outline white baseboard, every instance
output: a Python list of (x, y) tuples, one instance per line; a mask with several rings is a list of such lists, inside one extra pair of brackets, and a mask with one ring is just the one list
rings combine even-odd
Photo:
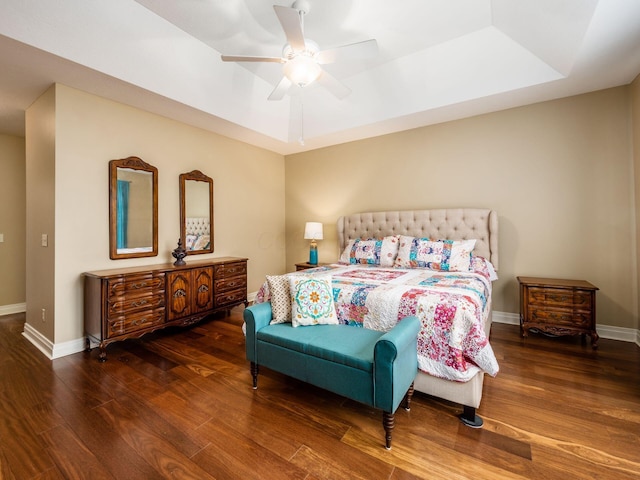
[[(598, 335), (602, 338), (610, 339), (635, 343), (640, 347), (640, 329), (636, 329), (598, 324), (597, 323), (596, 328)], [(498, 323), (514, 325), (520, 325), (519, 314), (494, 311), (492, 314), (492, 321)]]
[(52, 359), (53, 349), (53, 343), (30, 325), (31, 324), (25, 323), (24, 326), (23, 336), (47, 357), (47, 358)]
[(26, 312), (26, 303), (21, 303), (17, 304), (0, 306), (0, 316), (2, 316), (6, 315)]
[(83, 351), (85, 348), (85, 339), (83, 338), (73, 340), (66, 342), (55, 344), (48, 339), (35, 329), (29, 324), (25, 322), (23, 336), (47, 357), (51, 360)]

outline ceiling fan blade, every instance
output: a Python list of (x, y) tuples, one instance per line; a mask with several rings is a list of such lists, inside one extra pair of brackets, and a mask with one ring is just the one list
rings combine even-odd
[(378, 48), (377, 41), (374, 39), (359, 42), (321, 51), (317, 55), (318, 63), (323, 64), (327, 64), (342, 61), (349, 61), (367, 59), (375, 57), (378, 53)]
[(281, 63), (285, 63), (285, 59), (278, 57), (267, 57), (245, 56), (221, 55), (222, 61), (229, 62), (266, 62)]
[(323, 70), (319, 77), (318, 76), (317, 82), (323, 86), (339, 99), (343, 99), (348, 96), (352, 92), (349, 88), (337, 79), (324, 70)]
[(274, 5), (274, 9), (283, 29), (289, 44), (292, 48), (294, 52), (303, 51), (305, 50), (305, 41), (299, 14), (298, 10), (293, 8), (276, 5)]
[(292, 84), (292, 82), (284, 75), (278, 84), (269, 96), (267, 100), (281, 100), (288, 91)]

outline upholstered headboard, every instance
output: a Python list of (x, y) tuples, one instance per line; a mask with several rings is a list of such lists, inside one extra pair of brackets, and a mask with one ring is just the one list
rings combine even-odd
[(186, 235), (210, 235), (210, 222), (208, 217), (187, 217), (186, 222)]
[(488, 209), (466, 208), (442, 209), (359, 213), (340, 217), (337, 223), (339, 245), (342, 253), (349, 240), (359, 238), (378, 238), (390, 235), (404, 235), (437, 239), (465, 240), (470, 239), (477, 239), (474, 253), (490, 260), (496, 270), (498, 269), (498, 216), (496, 211)]

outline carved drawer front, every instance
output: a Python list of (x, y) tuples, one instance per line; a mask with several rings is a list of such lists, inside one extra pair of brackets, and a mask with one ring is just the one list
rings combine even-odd
[(165, 298), (164, 291), (160, 291), (143, 295), (130, 295), (108, 300), (108, 314), (109, 318), (120, 315), (164, 307), (165, 303)]
[(552, 288), (529, 287), (529, 301), (530, 305), (541, 305), (550, 306), (571, 307), (569, 308), (577, 307), (590, 308), (591, 296), (590, 292), (579, 290)]
[(236, 289), (246, 289), (247, 284), (247, 280), (246, 276), (234, 276), (236, 277), (215, 279), (215, 292), (220, 293)]
[(133, 275), (127, 275), (108, 280), (108, 297), (111, 298), (127, 295), (143, 294), (158, 289), (164, 290), (164, 273), (157, 273), (152, 273)]
[(164, 308), (154, 310), (146, 311), (113, 318), (108, 321), (108, 326), (107, 337), (111, 337), (143, 330), (150, 327), (164, 323), (165, 313)]
[(590, 312), (584, 312), (568, 309), (540, 309), (533, 307), (531, 310), (530, 322), (537, 324), (546, 324), (570, 327), (590, 328), (592, 320)]
[(216, 279), (224, 277), (228, 277), (240, 275), (246, 275), (247, 271), (247, 266), (246, 262), (240, 262), (236, 263), (233, 263), (218, 265), (215, 266), (215, 270), (214, 275)]
[(238, 290), (229, 291), (224, 293), (216, 294), (215, 299), (215, 303), (216, 307), (220, 307), (225, 305), (246, 301), (246, 289), (242, 289)]

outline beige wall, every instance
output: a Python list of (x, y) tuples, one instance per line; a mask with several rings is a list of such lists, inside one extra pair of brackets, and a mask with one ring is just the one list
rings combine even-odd
[[(197, 169), (214, 178), (215, 252), (211, 255), (199, 255), (198, 259), (230, 255), (249, 257), (249, 291), (257, 290), (267, 272), (281, 271), (285, 263), (284, 224), (284, 160), (282, 156), (171, 120), (60, 85), (55, 85), (55, 203), (47, 196), (40, 201), (55, 204), (55, 245), (55, 267), (48, 263), (42, 268), (30, 262), (28, 278), (55, 275), (55, 344), (79, 339), (83, 337), (82, 300), (82, 271), (169, 262), (179, 236), (179, 174)], [(108, 232), (108, 161), (136, 155), (158, 168), (159, 192), (159, 256), (139, 259), (109, 260)], [(38, 142), (33, 139), (42, 133), (28, 130), (27, 146)], [(27, 323), (37, 322), (31, 311), (37, 307), (29, 305)], [(35, 191), (30, 185), (35, 174), (26, 176), (30, 192)], [(47, 174), (53, 180), (53, 171), (47, 167)], [(46, 224), (45, 220), (32, 222)]]
[[(640, 278), (640, 74), (630, 86), (631, 93), (632, 119), (631, 123), (632, 127), (634, 170), (635, 200), (636, 228), (635, 230), (637, 271)], [(638, 312), (640, 312), (640, 296), (638, 299)], [(640, 329), (640, 319), (638, 319), (638, 329)]]
[(520, 309), (516, 276), (523, 275), (586, 279), (600, 288), (597, 298), (598, 323), (637, 329), (638, 312), (632, 143), (630, 131), (630, 91), (628, 87), (620, 87), (345, 144), (286, 157), (287, 266), (308, 259), (308, 241), (303, 240), (304, 221), (324, 222), (325, 240), (318, 242), (320, 261), (335, 261), (338, 256), (335, 223), (339, 215), (365, 211), (454, 207), (479, 207), (496, 209), (500, 219), (500, 278), (494, 286), (494, 311), (515, 313)]
[(0, 134), (0, 168), (2, 172), (0, 176), (0, 233), (5, 238), (0, 245), (0, 302), (0, 310), (14, 306), (23, 305), (26, 299), (25, 286), (25, 263), (26, 259), (25, 244), (26, 227), (25, 152), (25, 139), (21, 137)]
[[(26, 238), (26, 319), (28, 324), (49, 340), (54, 341), (55, 296), (55, 279), (55, 190), (56, 171), (55, 160), (55, 137), (56, 133), (55, 88), (50, 88), (26, 110), (26, 215), (27, 219)], [(43, 234), (48, 236), (48, 247), (43, 247), (41, 241)]]

